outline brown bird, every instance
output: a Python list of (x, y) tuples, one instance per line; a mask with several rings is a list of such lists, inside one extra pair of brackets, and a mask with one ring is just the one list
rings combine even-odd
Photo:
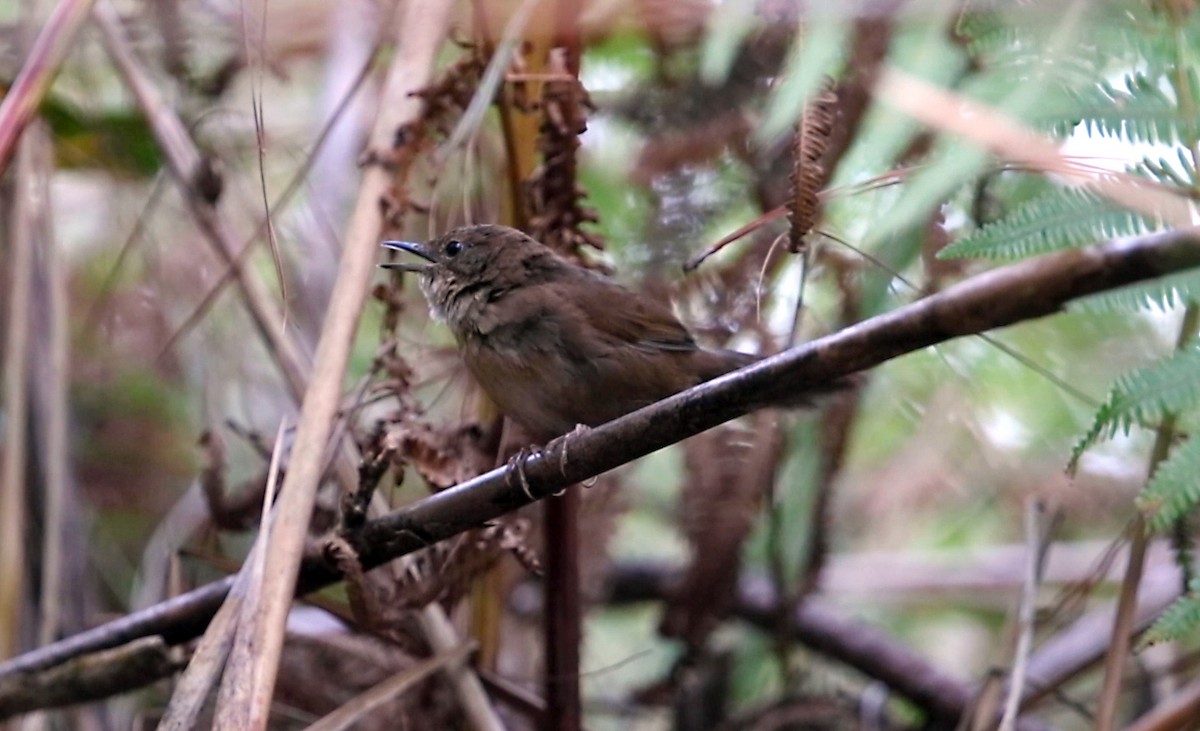
[(386, 241), (383, 246), (417, 255), (428, 263), (387, 263), (384, 267), (420, 273), (420, 285), (435, 317), (450, 326), (470, 373), (502, 411), (541, 444), (580, 425), (595, 426), (758, 360), (756, 356), (733, 351), (702, 349), (667, 306), (558, 256), (554, 251), (518, 230), (498, 225), (459, 227), (428, 243)]

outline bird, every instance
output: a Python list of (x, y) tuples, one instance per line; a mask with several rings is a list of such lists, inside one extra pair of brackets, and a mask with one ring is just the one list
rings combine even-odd
[(757, 361), (759, 356), (730, 350), (702, 348), (666, 304), (568, 260), (522, 231), (502, 225), (483, 224), (455, 228), (428, 242), (384, 241), (382, 246), (413, 255), (421, 261), (388, 262), (380, 266), (416, 273), (433, 317), (449, 326), (469, 373), (501, 412), (519, 425), (536, 442), (541, 444), (579, 428), (597, 426), (664, 398)]

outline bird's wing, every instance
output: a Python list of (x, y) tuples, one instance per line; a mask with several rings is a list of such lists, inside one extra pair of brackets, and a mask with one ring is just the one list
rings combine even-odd
[(674, 351), (687, 352), (697, 350), (697, 346), (691, 335), (676, 317), (669, 306), (641, 293), (634, 292), (606, 279), (586, 273), (592, 280), (587, 287), (573, 287), (568, 290), (572, 300), (593, 330), (612, 343), (627, 344), (650, 351)]

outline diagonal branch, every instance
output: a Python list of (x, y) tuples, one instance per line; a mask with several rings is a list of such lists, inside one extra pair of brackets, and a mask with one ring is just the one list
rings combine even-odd
[(17, 76), (0, 101), (0, 174), (6, 170), (15, 152), (17, 142), (26, 126), (34, 117), (63, 61), (71, 49), (75, 47), (77, 37), (95, 0), (63, 0), (58, 3), (34, 42)]
[[(244, 711), (242, 728), (264, 729), (282, 650), (286, 619), (296, 588), (298, 570), (320, 479), (325, 469), (325, 451), (333, 432), (353, 342), (378, 256), (376, 246), (383, 223), (381, 202), (391, 185), (390, 172), (375, 164), (364, 171), (355, 206), (349, 222), (328, 309), (314, 356), (312, 376), (305, 391), (290, 464), (281, 488), (277, 518), (266, 547), (264, 583), (252, 622), (238, 629), (239, 635), (248, 638), (246, 661), (237, 677), (226, 676), (223, 684), (245, 683), (252, 702)], [(410, 95), (429, 83), (436, 54), (445, 38), (453, 2), (407, 4), (397, 29), (398, 52), (385, 81), (382, 98), (390, 102), (382, 107), (371, 135), (369, 150), (379, 156), (398, 146), (397, 130), (419, 115), (424, 101)]]
[[(917, 302), (776, 355), (563, 441), (526, 463), (525, 471), (533, 497), (544, 498), (572, 482), (582, 481), (766, 405), (796, 399), (797, 394), (824, 387), (835, 380), (882, 363), (890, 359), (962, 335), (973, 334), (1054, 313), (1072, 299), (1200, 265), (1200, 232), (1192, 230), (1160, 234), (1040, 257), (984, 273)], [(510, 479), (505, 469), (498, 469), (432, 496), (371, 523), (348, 537), (368, 566), (419, 549), (532, 502), (516, 479)]]
[(187, 131), (186, 127), (138, 62), (127, 42), (116, 11), (109, 0), (98, 0), (93, 12), (107, 50), (125, 83), (133, 94), (150, 124), (172, 175), (184, 192), (183, 196), (195, 221), (214, 251), (232, 271), (252, 320), (284, 376), (290, 394), (298, 401), (304, 393), (310, 367), (284, 330), (283, 319), (265, 284), (253, 269), (240, 263), (231, 225), (214, 205), (216, 189), (207, 190), (214, 182), (214, 173)]
[[(775, 401), (814, 388), (902, 355), (946, 340), (1052, 314), (1073, 299), (1200, 265), (1200, 234), (1189, 229), (1043, 256), (981, 274), (919, 301), (780, 354), (691, 389), (579, 435), (527, 461), (525, 471), (532, 494), (539, 500), (570, 484), (584, 480)], [(521, 484), (502, 467), (382, 517), (344, 536), (358, 553), (365, 568), (372, 568), (531, 503)], [(0, 686), (22, 673), (51, 666), (83, 653), (113, 646), (143, 636), (160, 633), (173, 643), (195, 636), (210, 618), (233, 580), (229, 579), (199, 588), (158, 606), (0, 664)], [(339, 580), (339, 574), (318, 556), (304, 561), (297, 590), (306, 593)]]
[[(953, 727), (964, 713), (970, 710), (975, 698), (975, 689), (970, 685), (941, 671), (916, 652), (878, 629), (850, 618), (821, 601), (806, 601), (797, 606), (783, 606), (768, 582), (756, 577), (742, 577), (731, 597), (731, 615), (768, 633), (783, 632), (789, 642), (798, 642), (855, 669), (867, 677), (883, 682), (892, 691), (912, 701), (930, 717), (935, 727)], [(670, 596), (682, 575), (669, 567), (652, 562), (618, 564), (609, 583), (607, 601), (613, 604), (660, 600)], [(1040, 721), (1025, 716), (1017, 721), (1017, 731), (1047, 731)], [(785, 611), (784, 622), (780, 625), (780, 611)]]

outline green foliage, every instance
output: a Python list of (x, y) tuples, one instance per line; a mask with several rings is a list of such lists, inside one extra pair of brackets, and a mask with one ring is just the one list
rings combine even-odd
[(717, 4), (709, 23), (709, 31), (705, 37), (701, 55), (700, 78), (709, 85), (715, 85), (725, 80), (733, 64), (741, 43), (747, 36), (753, 27), (753, 5), (745, 3), (728, 2)]
[(1070, 308), (1104, 314), (1122, 314), (1141, 309), (1155, 309), (1163, 311), (1185, 306), (1189, 301), (1200, 302), (1200, 271), (1187, 271), (1092, 296), (1072, 304)]
[(770, 97), (764, 120), (756, 133), (759, 143), (766, 143), (778, 139), (793, 126), (809, 99), (820, 87), (827, 75), (834, 72), (841, 63), (850, 29), (843, 13), (817, 13), (807, 33), (797, 37), (777, 89)]
[(81, 109), (60, 98), (49, 96), (38, 110), (54, 136), (56, 161), (61, 167), (99, 169), (111, 174), (128, 178), (150, 177), (161, 167), (162, 158), (154, 137), (144, 117), (137, 113), (124, 111), (96, 114)]
[(1142, 638), (1141, 643), (1143, 647), (1160, 642), (1175, 640), (1191, 634), (1200, 623), (1200, 582), (1193, 580), (1189, 585), (1189, 591), (1164, 611)]
[(964, 13), (958, 20), (955, 33), (960, 37), (966, 39), (968, 49), (974, 58), (990, 58), (998, 56), (1015, 45), (1020, 40), (1020, 33), (1012, 24), (1008, 22), (997, 12)]
[(1193, 70), (1179, 75), (1149, 76), (1141, 72), (1128, 73), (1120, 87), (1105, 81), (1077, 94), (1075, 101), (1079, 122), (1088, 133), (1118, 138), (1130, 142), (1157, 144), (1174, 144), (1195, 138), (1197, 134), (1197, 122), (1177, 100), (1181, 95), (1180, 84), (1186, 84), (1183, 98), (1200, 99), (1200, 85)]
[(1188, 513), (1200, 500), (1200, 482), (1195, 479), (1200, 473), (1200, 440), (1188, 439), (1175, 449), (1167, 460), (1160, 463), (1153, 476), (1138, 498), (1138, 505), (1145, 515), (1150, 526), (1157, 531), (1165, 530)]
[(1119, 208), (1107, 200), (1089, 191), (1073, 188), (1062, 188), (1052, 190), (1020, 206), (1003, 219), (983, 227), (945, 247), (937, 256), (944, 259), (964, 257), (1002, 259), (1017, 259), (1070, 247), (1079, 247), (1107, 239), (1146, 233), (1157, 228), (1158, 224), (1154, 219)]
[(1085, 449), (1101, 439), (1110, 438), (1120, 431), (1127, 434), (1134, 425), (1142, 424), (1155, 425), (1167, 415), (1195, 407), (1200, 401), (1200, 349), (1194, 345), (1165, 359), (1127, 374), (1118, 379), (1105, 403), (1096, 414), (1091, 428), (1074, 450), (1071, 461), (1073, 465)]
[(1153, 159), (1146, 157), (1137, 169), (1148, 178), (1169, 186), (1176, 186), (1182, 188), (1190, 188), (1200, 183), (1194, 161), (1191, 157), (1189, 151), (1181, 146), (1177, 148), (1177, 159), (1178, 165), (1163, 157)]
[[(1127, 3), (1116, 9), (1097, 2), (1086, 8), (1085, 32), (1050, 65), (1027, 48), (1050, 42), (1050, 24), (1013, 23), (1002, 11), (966, 16), (956, 28), (984, 68), (1006, 70), (1010, 84), (1019, 85), (1034, 77), (1057, 92), (1040, 94), (1039, 102), (1024, 118), (1061, 136), (1086, 135), (1126, 145), (1154, 145), (1160, 148), (1126, 171), (1131, 175), (1186, 196), (1194, 196), (1200, 187), (1193, 151), (1200, 142), (1200, 73), (1196, 64), (1200, 14), (1163, 3)], [(986, 223), (980, 221), (938, 254), (942, 258), (1018, 259), (1116, 238), (1146, 234), (1164, 227), (1157, 217), (1126, 211), (1089, 190), (1056, 188), (1041, 193)], [(1200, 347), (1194, 341), (1169, 356), (1120, 377), (1069, 458), (1072, 470), (1086, 448), (1138, 426), (1161, 430), (1194, 423), (1200, 404)], [(1137, 501), (1152, 530), (1176, 529), (1200, 502), (1200, 441), (1184, 435), (1158, 465)], [(1119, 317), (1152, 307), (1163, 311), (1200, 302), (1200, 270), (1178, 274), (1093, 297), (1074, 307)], [(1146, 643), (1178, 638), (1200, 627), (1200, 584), (1192, 581), (1188, 595), (1172, 606), (1147, 634)], [(1186, 572), (1191, 563), (1186, 551), (1177, 558)], [(1195, 329), (1195, 317), (1185, 317), (1183, 327)], [(996, 74), (996, 93), (1007, 79)]]

